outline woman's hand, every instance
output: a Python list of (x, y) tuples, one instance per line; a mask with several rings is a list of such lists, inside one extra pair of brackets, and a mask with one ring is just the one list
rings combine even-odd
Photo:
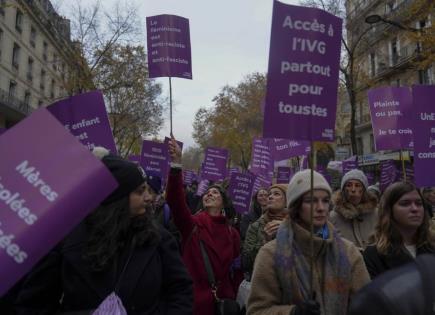
[(281, 220), (272, 220), (265, 225), (264, 230), (266, 242), (274, 239), (278, 230), (279, 227), (282, 222)]
[(181, 159), (182, 153), (181, 155), (181, 150), (173, 135), (171, 135), (171, 138), (168, 143), (168, 150), (171, 160), (171, 162), (179, 164), (181, 164)]

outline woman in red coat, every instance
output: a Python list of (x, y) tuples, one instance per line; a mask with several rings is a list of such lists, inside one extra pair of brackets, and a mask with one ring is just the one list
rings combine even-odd
[(238, 231), (231, 226), (229, 222), (235, 214), (230, 201), (222, 188), (217, 185), (211, 185), (201, 199), (202, 210), (193, 216), (187, 205), (184, 196), (181, 162), (181, 150), (173, 138), (169, 143), (169, 151), (172, 161), (167, 186), (167, 202), (172, 211), (174, 222), (181, 234), (181, 240), (183, 252), (183, 259), (188, 270), (193, 279), (194, 285), (194, 315), (214, 315), (214, 300), (200, 248), (200, 239), (203, 243), (211, 263), (217, 284), (217, 297), (221, 299), (226, 298), (235, 299), (238, 287), (243, 278), (243, 274), (240, 268), (240, 237)]

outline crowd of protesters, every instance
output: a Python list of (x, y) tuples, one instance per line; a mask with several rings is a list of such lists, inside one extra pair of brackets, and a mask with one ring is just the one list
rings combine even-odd
[[(378, 185), (370, 186), (364, 172), (354, 169), (343, 175), (339, 189), (334, 193), (322, 174), (308, 170), (297, 172), (287, 185), (277, 184), (261, 188), (253, 193), (250, 212), (245, 214), (234, 225), (236, 213), (222, 183), (212, 183), (201, 196), (196, 195), (197, 183), (184, 185), (180, 149), (173, 138), (168, 144), (171, 163), (168, 179), (163, 180), (158, 173), (145, 172), (137, 165), (112, 154), (103, 148), (94, 148), (94, 154), (105, 164), (120, 186), (76, 227), (0, 300), (0, 314), (178, 314), (210, 315), (233, 314), (269, 315), (386, 314), (435, 314), (427, 311), (435, 297), (424, 292), (435, 282), (435, 273), (425, 266), (435, 260), (435, 228), (432, 216), (435, 205), (435, 188), (419, 189), (409, 182), (398, 182), (389, 186), (382, 195)], [(398, 277), (408, 280), (397, 285)], [(399, 311), (391, 310), (399, 304)], [(379, 301), (374, 306), (369, 300)]]

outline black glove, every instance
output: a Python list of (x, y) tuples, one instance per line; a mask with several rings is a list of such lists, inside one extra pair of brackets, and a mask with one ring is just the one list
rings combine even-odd
[(293, 314), (296, 315), (321, 315), (320, 308), (320, 304), (315, 300), (307, 300), (302, 303), (296, 306), (295, 310)]

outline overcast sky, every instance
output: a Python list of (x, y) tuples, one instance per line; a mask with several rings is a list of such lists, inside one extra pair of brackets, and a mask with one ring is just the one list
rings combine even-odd
[[(267, 72), (267, 67), (273, 0), (143, 0), (136, 1), (142, 21), (144, 38), (142, 45), (146, 46), (146, 32), (145, 17), (161, 14), (172, 14), (181, 16), (189, 19), (192, 53), (192, 68), (193, 80), (177, 78), (172, 78), (172, 88), (174, 104), (174, 135), (187, 146), (195, 145), (192, 136), (194, 115), (199, 108), (212, 106), (212, 100), (225, 85), (235, 85), (247, 75), (254, 72)], [(56, 6), (60, 8), (60, 13), (68, 17), (68, 1), (57, 0)], [(160, 133), (161, 138), (169, 135), (169, 115), (165, 119), (165, 125)], [(165, 96), (169, 97), (168, 86), (168, 78), (155, 79), (163, 84)], [(297, 4), (296, 0), (281, 0), (282, 3)], [(102, 2), (106, 7), (110, 1), (106, 1)]]

